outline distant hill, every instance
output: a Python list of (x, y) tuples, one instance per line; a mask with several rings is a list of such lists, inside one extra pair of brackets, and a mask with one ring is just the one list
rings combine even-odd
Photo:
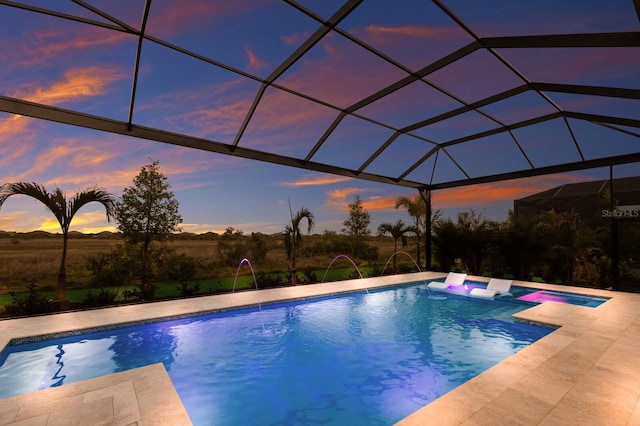
[[(60, 233), (52, 233), (40, 230), (27, 232), (12, 232), (0, 230), (0, 239), (7, 239), (11, 238), (28, 239), (61, 238), (62, 234)], [(69, 231), (69, 239), (122, 239), (122, 234), (118, 232), (103, 231), (98, 233), (84, 233), (76, 231)], [(208, 232), (200, 234), (186, 232), (173, 234), (170, 239), (179, 240), (214, 240), (220, 236), (213, 232)]]
[(55, 234), (44, 231), (33, 231), (21, 233), (22, 232), (14, 232), (0, 231), (0, 238), (12, 238), (16, 237), (26, 239), (53, 238), (60, 234)]
[[(25, 232), (9, 232), (0, 230), (0, 239), (8, 238), (31, 239), (56, 238), (62, 238), (62, 233), (52, 233), (40, 230)], [(113, 233), (108, 231), (104, 231), (96, 234), (88, 233), (83, 233), (76, 231), (69, 231), (69, 239), (84, 239), (88, 238), (111, 239), (117, 239), (122, 238), (121, 233)]]

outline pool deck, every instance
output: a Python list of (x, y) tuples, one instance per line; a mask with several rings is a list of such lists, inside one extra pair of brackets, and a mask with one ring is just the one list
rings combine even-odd
[[(581, 425), (640, 425), (640, 294), (513, 281), (515, 285), (611, 297), (609, 301), (595, 308), (548, 302), (517, 313), (518, 319), (560, 326), (557, 330), (398, 422), (398, 426), (429, 425)], [(120, 373), (0, 400), (0, 425), (155, 425), (187, 425), (191, 422), (163, 366), (157, 364)], [(444, 273), (427, 272), (421, 273), (254, 291), (117, 307), (44, 316), (0, 321), (0, 349), (8, 345), (11, 340), (133, 323), (159, 318), (186, 316), (191, 314), (280, 301), (305, 298), (443, 277)], [(473, 280), (488, 280), (469, 276)]]

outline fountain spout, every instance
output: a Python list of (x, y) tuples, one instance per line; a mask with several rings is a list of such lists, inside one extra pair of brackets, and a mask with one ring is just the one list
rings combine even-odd
[[(246, 263), (249, 267), (251, 271), (255, 288), (257, 290), (259, 289), (258, 286), (255, 274), (253, 267), (251, 263), (248, 258), (243, 258), (240, 262), (237, 269), (233, 284), (232, 293), (234, 293), (238, 276), (243, 263)], [(261, 303), (258, 300), (258, 305), (262, 327), (263, 331), (265, 331), (265, 327), (264, 322), (262, 315)]]
[[(397, 251), (391, 255), (385, 264), (382, 271), (380, 275), (384, 275), (384, 272), (390, 261), (398, 254), (403, 254), (409, 257), (417, 268), (418, 272), (422, 272), (419, 266), (413, 257), (408, 253), (404, 251)], [(446, 299), (446, 297), (437, 296), (432, 296), (432, 295), (428, 286), (425, 280), (425, 287), (427, 291), (428, 295), (429, 298), (438, 299)]]
[(345, 258), (350, 261), (358, 273), (361, 280), (363, 277), (360, 271), (357, 266), (353, 261), (353, 260), (346, 255), (342, 254), (338, 254), (340, 255), (335, 256), (333, 260), (331, 261), (324, 274), (321, 283), (324, 283), (325, 278), (328, 271), (335, 261), (339, 259), (340, 258)]
[[(363, 277), (359, 269), (352, 259), (346, 255), (342, 254), (338, 254), (340, 255), (335, 256), (325, 271), (325, 272), (322, 279), (321, 284), (325, 282), (324, 281), (329, 270), (335, 261), (341, 258), (345, 258), (351, 262), (358, 274), (361, 280)], [(367, 288), (365, 288), (366, 292), (369, 293)]]
[(403, 254), (407, 256), (414, 264), (419, 272), (422, 272), (419, 266), (413, 257), (408, 253), (404, 251), (396, 251), (390, 256), (386, 262), (380, 275), (384, 275), (384, 272), (389, 263), (395, 256), (399, 254)]
[(251, 263), (248, 258), (243, 258), (240, 262), (237, 269), (234, 280), (232, 291), (232, 293), (235, 292), (236, 283), (238, 278), (239, 273), (243, 263), (246, 263), (249, 267), (251, 271), (255, 288), (257, 290), (258, 290), (258, 286), (255, 274)]

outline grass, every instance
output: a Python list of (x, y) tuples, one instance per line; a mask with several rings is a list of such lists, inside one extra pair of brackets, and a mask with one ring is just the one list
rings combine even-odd
[[(28, 282), (35, 281), (42, 288), (55, 286), (57, 275), (60, 265), (62, 249), (62, 237), (52, 236), (45, 238), (4, 238), (0, 239), (0, 292), (5, 294), (11, 291), (22, 291)], [(86, 267), (86, 263), (88, 258), (110, 250), (123, 241), (115, 239), (69, 239), (67, 255), (67, 287), (84, 287), (91, 277)]]
[[(13, 301), (8, 292), (13, 292), (21, 297), (27, 290), (27, 284), (33, 281), (37, 284), (39, 294), (53, 299), (62, 248), (62, 236), (43, 233), (37, 236), (21, 234), (11, 236), (5, 233), (0, 234), (0, 308)], [(101, 288), (91, 288), (89, 284), (91, 276), (86, 266), (89, 258), (109, 251), (124, 242), (115, 235), (107, 237), (78, 236), (69, 240), (67, 255), (67, 299), (74, 304), (80, 304), (91, 290), (95, 295)], [(198, 259), (199, 267), (194, 280), (200, 287), (199, 295), (213, 294), (232, 290), (237, 267), (224, 267), (219, 264), (216, 240), (176, 240), (169, 243), (170, 247), (180, 254), (184, 254)], [(297, 267), (300, 274), (313, 269), (317, 281), (337, 281), (347, 279), (356, 272), (348, 259), (338, 259), (327, 269), (334, 256), (317, 255), (313, 256), (298, 256)], [(251, 264), (256, 274), (264, 273), (270, 276), (281, 276), (284, 283), (289, 265), (281, 241), (281, 237), (277, 234), (268, 237), (269, 251), (266, 261)], [(393, 252), (393, 239), (386, 237), (372, 237), (366, 242), (377, 247), (380, 254), (377, 268), (381, 267)], [(179, 282), (159, 282), (156, 294), (156, 299), (166, 299), (180, 297)], [(253, 289), (254, 285), (251, 271), (243, 264), (236, 285), (236, 290)], [(372, 275), (373, 266), (356, 260), (361, 274), (365, 277)], [(107, 291), (119, 289), (118, 301), (122, 301), (125, 288), (106, 287)], [(406, 258), (407, 264), (412, 264), (411, 260)], [(402, 258), (398, 257), (399, 265)]]
[[(196, 295), (204, 295), (231, 292), (234, 288), (234, 282), (236, 291), (254, 289), (255, 285), (252, 275), (239, 275), (236, 282), (235, 275), (233, 277), (215, 278), (196, 281), (200, 286), (200, 290)], [(100, 288), (83, 288), (67, 289), (66, 294), (67, 300), (73, 304), (80, 304), (86, 299), (88, 292), (98, 293), (101, 289), (113, 291), (118, 290), (118, 296), (115, 302), (121, 302), (125, 301), (123, 294), (126, 288), (122, 287), (104, 287)], [(180, 297), (179, 290), (180, 284), (175, 281), (159, 282), (156, 293), (156, 299), (160, 300)], [(327, 271), (325, 281), (330, 282), (348, 279), (354, 268), (343, 268), (335, 269), (333, 268)], [(0, 294), (0, 307), (4, 307), (12, 302), (12, 297), (8, 294)], [(55, 290), (40, 290), (38, 293), (47, 298), (53, 299), (55, 295)], [(20, 291), (15, 293), (18, 297), (22, 297), (26, 295), (26, 287)], [(314, 270), (317, 276), (321, 278), (326, 270)], [(272, 277), (277, 275), (285, 279), (285, 274), (267, 274)], [(365, 277), (368, 268), (361, 271)]]

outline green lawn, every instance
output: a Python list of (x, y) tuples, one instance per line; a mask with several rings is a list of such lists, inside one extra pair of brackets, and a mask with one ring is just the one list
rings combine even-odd
[[(198, 295), (202, 295), (213, 294), (232, 291), (234, 285), (235, 277), (228, 277), (224, 278), (216, 278), (196, 281), (200, 287)], [(174, 281), (158, 283), (158, 287), (156, 293), (156, 299), (159, 300), (175, 298), (180, 296), (179, 288), (180, 284)], [(82, 303), (90, 292), (97, 293), (101, 291), (101, 288), (68, 288), (66, 294), (68, 301), (74, 303)], [(354, 272), (353, 268), (337, 268), (326, 271), (326, 276), (324, 281), (328, 282), (349, 279), (349, 275)], [(256, 288), (255, 286), (252, 275), (242, 275), (237, 277), (235, 284), (235, 290), (244, 290)], [(0, 295), (0, 309), (13, 302), (11, 296), (7, 294)], [(110, 287), (106, 287), (102, 289), (113, 291), (118, 290), (118, 296), (116, 301), (124, 301), (123, 293), (126, 288)], [(53, 299), (55, 295), (55, 290), (43, 290), (37, 292), (48, 298)], [(325, 274), (325, 270), (313, 270), (319, 282)], [(287, 281), (284, 273), (279, 274), (266, 274), (270, 277), (280, 276), (283, 282)], [(27, 293), (26, 288), (24, 292), (16, 292), (17, 297), (22, 298), (26, 297)], [(360, 271), (364, 277), (368, 276), (369, 271), (367, 267)]]

